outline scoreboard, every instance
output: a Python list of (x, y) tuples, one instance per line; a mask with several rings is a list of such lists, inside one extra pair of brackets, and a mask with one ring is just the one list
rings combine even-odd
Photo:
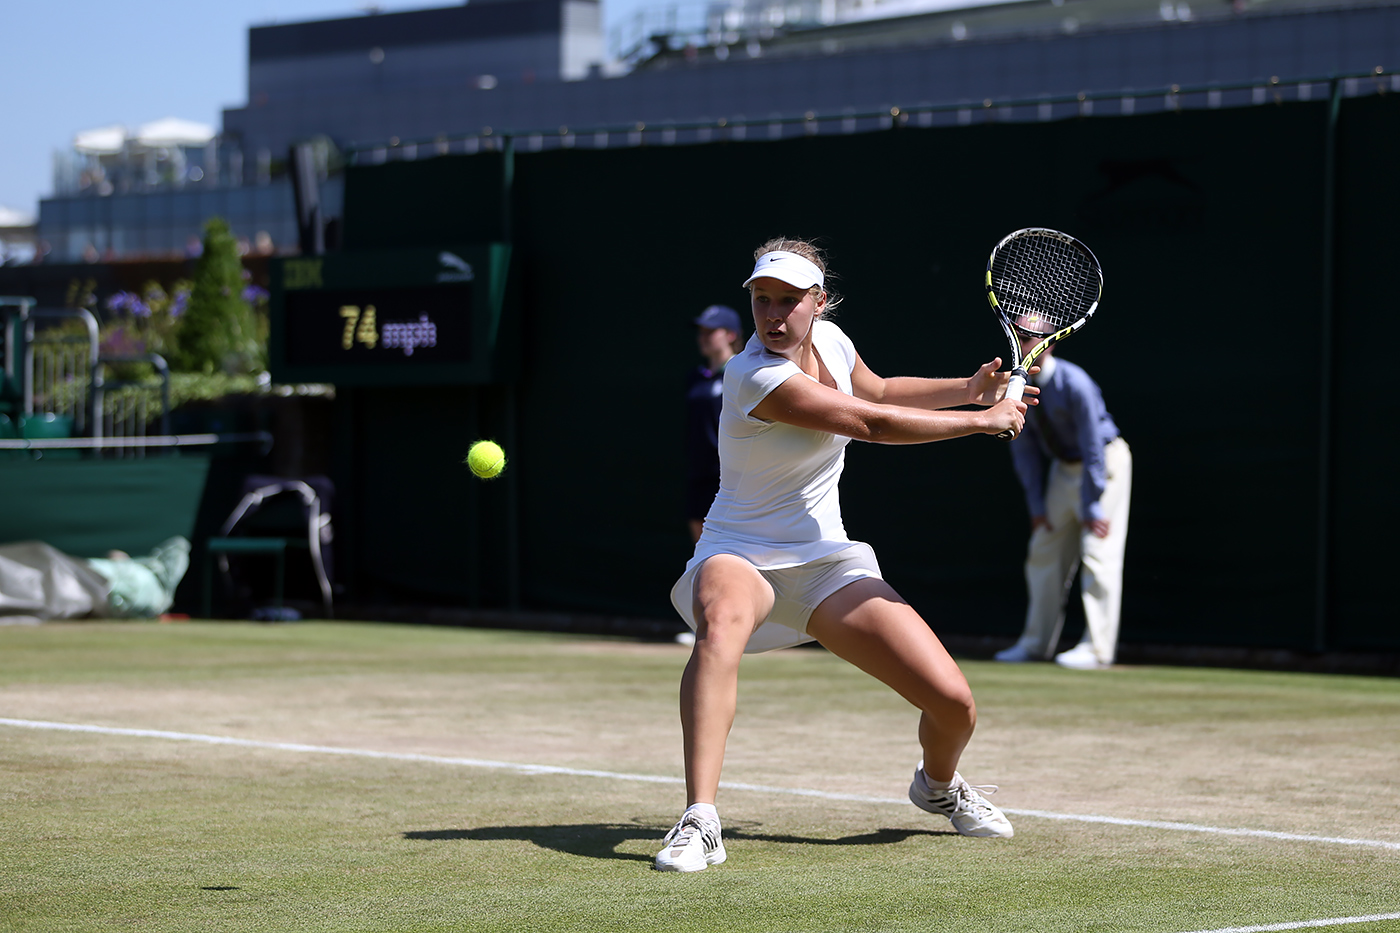
[(272, 378), (279, 382), (325, 382), (348, 386), (375, 386), (488, 383), (502, 381), (508, 370), (502, 351), (505, 296), (510, 256), (509, 245), (496, 243), (424, 249), (357, 251), (275, 259), (271, 266), (269, 353)]

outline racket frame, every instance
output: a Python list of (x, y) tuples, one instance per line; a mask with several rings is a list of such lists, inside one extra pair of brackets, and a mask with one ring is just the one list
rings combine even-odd
[[(1072, 236), (1051, 228), (1032, 227), (1014, 231), (1001, 239), (992, 250), (986, 266), (985, 283), (987, 298), (1008, 340), (1012, 370), (1005, 394), (1006, 398), (1021, 400), (1029, 376), (1028, 371), (1047, 349), (1082, 328), (1097, 310), (1102, 293), (1103, 283), (1102, 271), (1097, 259), (1087, 246)], [(1098, 295), (1083, 315), (1065, 327), (1047, 335), (1043, 335), (1016, 325), (997, 299), (992, 280), (994, 263), (999, 252), (1011, 240), (1026, 236), (1042, 236), (1061, 240), (1088, 256), (1098, 280)], [(1022, 358), (1020, 335), (1043, 338)], [(996, 435), (1002, 439), (1011, 439), (1016, 436), (1009, 430)]]

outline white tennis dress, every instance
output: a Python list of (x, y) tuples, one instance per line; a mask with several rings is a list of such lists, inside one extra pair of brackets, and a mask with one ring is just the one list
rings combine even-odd
[[(672, 603), (692, 628), (694, 575), (705, 560), (718, 554), (733, 554), (748, 560), (760, 571), (799, 567), (859, 546), (869, 553), (870, 576), (879, 576), (872, 551), (848, 538), (841, 516), (838, 485), (844, 466), (844, 450), (851, 438), (756, 418), (749, 413), (772, 391), (792, 377), (809, 378), (795, 362), (765, 350), (756, 334), (725, 367), (722, 411), (719, 424), (720, 486), (691, 559), (672, 591)], [(851, 374), (857, 358), (854, 345), (835, 323), (819, 320), (813, 324), (813, 345), (841, 392), (852, 394)], [(755, 632), (747, 650), (753, 652), (813, 640), (802, 631), (768, 620)]]

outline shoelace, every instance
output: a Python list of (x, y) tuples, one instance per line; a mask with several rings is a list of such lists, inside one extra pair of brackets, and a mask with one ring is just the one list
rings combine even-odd
[(675, 847), (682, 847), (689, 843), (691, 837), (701, 829), (697, 821), (682, 819), (667, 834), (663, 840), (663, 845), (671, 845), (674, 841)]
[(699, 819), (691, 817), (692, 818), (682, 818), (663, 839), (663, 846), (670, 846), (676, 849), (685, 848), (696, 834), (703, 834), (705, 828)]
[(994, 784), (984, 785), (972, 785), (964, 781), (948, 789), (968, 806), (984, 812), (990, 812), (991, 805), (980, 796), (992, 796), (999, 790), (999, 786)]

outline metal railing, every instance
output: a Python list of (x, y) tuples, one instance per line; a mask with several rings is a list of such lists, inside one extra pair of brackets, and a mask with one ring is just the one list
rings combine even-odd
[[(98, 356), (98, 379), (93, 382), (93, 408), (101, 421), (99, 437), (141, 438), (147, 436), (152, 425), (158, 425), (158, 435), (170, 435), (170, 372), (166, 361), (158, 353), (127, 356)], [(144, 378), (108, 379), (109, 366), (149, 365), (159, 381), (156, 387)], [(144, 456), (146, 448), (139, 446), (120, 450), (133, 456)], [(151, 407), (158, 402), (158, 412), (152, 414)]]
[(609, 53), (617, 59), (631, 65), (646, 56), (649, 46), (664, 39), (677, 48), (688, 43), (700, 46), (720, 46), (758, 38), (767, 41), (780, 31), (829, 25), (850, 18), (855, 4), (847, 0), (673, 0), (667, 3), (639, 7), (610, 29), (608, 39)]
[[(95, 317), (85, 309), (69, 310), (33, 309), (24, 321), (22, 409), (25, 416), (33, 415), (36, 411), (69, 417), (75, 434), (102, 437), (100, 420), (96, 418), (93, 395), (94, 375), (98, 368), (98, 327)], [(41, 330), (36, 327), (37, 319), (74, 319), (84, 325), (84, 332), (78, 336), (60, 328)], [(100, 388), (100, 373), (95, 383)]]
[(487, 126), (474, 133), (351, 144), (344, 149), (350, 165), (366, 165), (505, 150), (520, 152), (578, 148), (593, 149), (704, 144), (719, 142), (759, 142), (804, 136), (839, 135), (896, 130), (907, 127), (964, 126), (997, 122), (1046, 122), (1075, 118), (1128, 116), (1195, 109), (1219, 109), (1271, 105), (1400, 92), (1400, 73), (1378, 66), (1370, 71), (1218, 83), (1021, 97), (904, 104), (879, 109), (730, 116), (717, 119), (503, 130)]
[[(155, 426), (160, 437), (170, 435), (170, 373), (165, 360), (157, 354), (102, 356), (96, 317), (86, 309), (51, 309), (37, 307), (34, 298), (0, 295), (0, 337), (4, 346), (4, 395), (11, 403), (10, 428), (19, 437), (5, 438), (1, 448), (41, 450), (57, 446), (108, 452), (117, 457), (143, 457), (148, 449), (174, 446), (162, 443), (144, 443)], [(141, 367), (150, 368), (155, 382), (141, 374)], [(127, 367), (125, 376), (118, 368)]]
[(224, 444), (244, 444), (257, 443), (265, 453), (272, 448), (273, 435), (266, 431), (227, 433), (201, 433), (178, 435), (157, 435), (144, 437), (68, 438), (34, 438), (0, 439), (0, 450), (44, 451), (49, 450), (107, 450), (166, 449), (196, 447), (207, 447)]

